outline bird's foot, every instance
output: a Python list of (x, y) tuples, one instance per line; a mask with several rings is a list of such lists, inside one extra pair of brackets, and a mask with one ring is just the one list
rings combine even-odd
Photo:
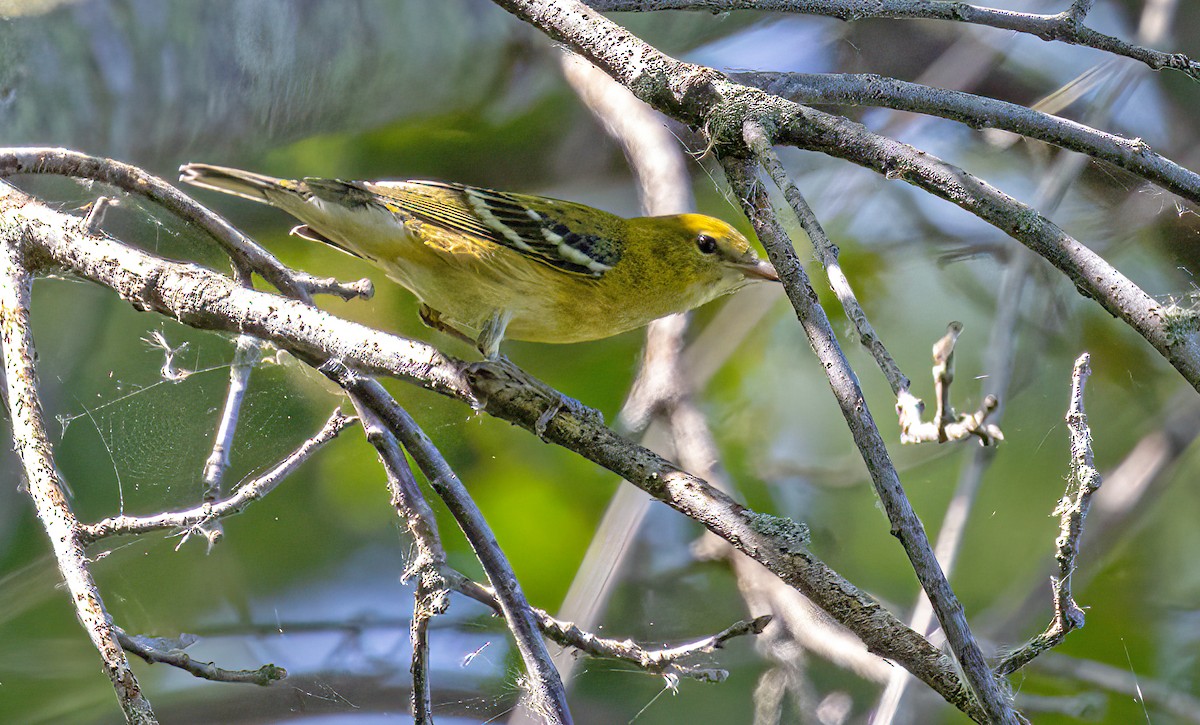
[(441, 313), (422, 303), (418, 309), (418, 313), (421, 320), (426, 326), (444, 333), (450, 336), (473, 346), (476, 344), (475, 340), (452, 326), (442, 319)]

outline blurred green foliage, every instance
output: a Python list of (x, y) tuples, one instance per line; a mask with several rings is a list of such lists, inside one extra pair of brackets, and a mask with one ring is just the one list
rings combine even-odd
[[(389, 707), (363, 707), (405, 722), (407, 652), (371, 650), (384, 631), (403, 642), (411, 594), (396, 584), (409, 550), (372, 449), (352, 427), (248, 512), (224, 522), (227, 537), (209, 554), (200, 541), (169, 534), (105, 542), (91, 551), (108, 610), (127, 631), (165, 636), (200, 633), (192, 655), (231, 668), (274, 662), (318, 683), (346, 674), (385, 672), (397, 684)], [(1041, 630), (1050, 612), (1046, 582), (1067, 461), (1064, 413), (1072, 359), (1085, 348), (1094, 354), (1088, 404), (1101, 469), (1107, 470), (1194, 394), (1144, 343), (1042, 265), (1032, 274), (1000, 446), (971, 516), (952, 582), (981, 635), (1006, 648)], [(70, 422), (54, 433), (57, 458), (82, 519), (192, 505), (221, 406), (233, 340), (135, 311), (103, 290), (71, 280), (46, 279), (35, 285), (34, 318), (47, 413)], [(830, 392), (789, 307), (775, 301), (697, 397), (714, 430), (723, 465), (748, 506), (808, 523), (818, 556), (903, 616), (917, 594), (913, 574), (886, 523)], [(548, 68), (556, 60), (540, 38), (502, 58), (517, 79), (442, 113), (416, 112), (367, 131), (328, 131), (291, 143), (261, 143), (270, 123), (247, 118), (246, 142), (235, 156), (155, 158), (159, 169), (190, 161), (229, 163), (283, 176), (433, 177), (561, 196), (634, 215), (637, 198), (620, 153)], [(932, 401), (928, 348), (952, 318), (965, 322), (954, 393), (962, 410), (978, 404), (984, 344), (995, 313), (999, 265), (987, 254), (940, 266), (939, 254), (1001, 237), (943, 203), (932, 204), (910, 189), (811, 155), (794, 155), (787, 162), (842, 251), (841, 262), (873, 322), (922, 397)], [(553, 611), (564, 596), (617, 482), (614, 476), (515, 427), (401, 382), (387, 385), (442, 450), (485, 513), (533, 604)], [(1088, 609), (1088, 627), (1070, 637), (1061, 652), (1104, 662), (1192, 693), (1200, 670), (1191, 648), (1198, 590), (1196, 456), (1189, 451), (1172, 468), (1167, 482), (1104, 561), (1088, 561), (1075, 597)], [(113, 695), (61, 589), (11, 455), (0, 469), (0, 720), (7, 722), (112, 722)], [(714, 632), (748, 615), (727, 565), (692, 561), (688, 547), (701, 530), (657, 503), (606, 614), (601, 634), (671, 644)], [(587, 662), (573, 684), (578, 723), (750, 722), (757, 679), (769, 667), (747, 638), (708, 657), (732, 673), (723, 685), (682, 682), (678, 693), (622, 664)], [(1107, 256), (1154, 293), (1182, 298), (1195, 288), (1179, 243), (1183, 221), (1118, 209), (1110, 174), (1089, 172), (1056, 217), (1069, 227), (1094, 231)], [(296, 268), (346, 279), (371, 276), (378, 292), (371, 301), (320, 300), (331, 312), (471, 357), (472, 349), (420, 325), (412, 296), (350, 256), (285, 235), (292, 221), (273, 209), (201, 192), (201, 197)], [(322, 376), (282, 354), (254, 371), (228, 484), (265, 470), (316, 430), (343, 399)], [(439, 715), (485, 719), (512, 706), (516, 664), (501, 624), (457, 596), (443, 629), (435, 632), (435, 684), (453, 682), (475, 697), (435, 697)], [(972, 444), (901, 448), (895, 441), (891, 393), (851, 333), (816, 263), (806, 264), (895, 456), (906, 490), (933, 536)], [(298, 690), (285, 704), (249, 687), (203, 683), (163, 667), (135, 666), (164, 722), (201, 721), (218, 706), (240, 706), (244, 720), (270, 721), (333, 709), (350, 722), (358, 705), (342, 686)], [(639, 362), (641, 334), (575, 346), (506, 343), (511, 360), (614, 421)], [(999, 153), (974, 134), (897, 129), (897, 136), (1026, 192), (1046, 173), (1044, 153), (1022, 147)], [(225, 269), (223, 259), (200, 234), (124, 197), (106, 221), (105, 230), (149, 250)], [(691, 14), (683, 21), (638, 16), (635, 29), (678, 53), (734, 31), (767, 33), (784, 64), (796, 50), (742, 13), (727, 19)], [(879, 689), (817, 658), (805, 663), (816, 693), (848, 692), (856, 723), (873, 707)], [(692, 163), (698, 207), (741, 224), (710, 161)], [(847, 31), (828, 30), (829, 56), (889, 73), (876, 48)], [(480, 571), (452, 520), (434, 504), (453, 565), (476, 577)], [(1090, 691), (1033, 670), (1013, 680), (1022, 693), (1049, 695)], [(29, 186), (73, 209), (98, 191), (38, 180)], [(1101, 720), (1116, 723), (1143, 720), (1141, 704), (1113, 695)], [(1021, 76), (1019, 67), (1006, 70), (1012, 96), (1051, 91), (1047, 78)], [(192, 373), (180, 382), (163, 381), (164, 351), (144, 340), (157, 331), (175, 351), (174, 366)], [(1155, 75), (1179, 108), (1195, 109), (1195, 86)], [(1039, 612), (1001, 627), (1029, 591), (1044, 592)], [(389, 621), (361, 637), (338, 634), (348, 621)], [(694, 314), (690, 338), (699, 336), (726, 300)], [(907, 46), (902, 32), (872, 24), (864, 36), (885, 32), (897, 54)], [(336, 635), (321, 641), (306, 632), (323, 624)], [(1038, 714), (1038, 723), (1071, 723), (1069, 716)], [(803, 260), (811, 260), (803, 235), (792, 226)], [(962, 721), (943, 707), (939, 722)]]

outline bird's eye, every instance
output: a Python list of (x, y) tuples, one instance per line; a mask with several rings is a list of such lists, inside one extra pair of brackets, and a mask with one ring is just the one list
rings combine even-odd
[(718, 246), (716, 241), (713, 237), (706, 234), (699, 234), (696, 239), (697, 246), (700, 251), (705, 254), (711, 254), (717, 251)]

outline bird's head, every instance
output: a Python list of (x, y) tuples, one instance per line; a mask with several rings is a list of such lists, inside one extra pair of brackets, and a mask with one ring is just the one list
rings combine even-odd
[(674, 216), (653, 218), (665, 227), (653, 252), (661, 256), (662, 260), (677, 270), (680, 278), (709, 289), (712, 293), (710, 298), (733, 291), (753, 281), (779, 281), (778, 273), (770, 263), (760, 258), (744, 235), (728, 223), (716, 218), (699, 214), (683, 214)]

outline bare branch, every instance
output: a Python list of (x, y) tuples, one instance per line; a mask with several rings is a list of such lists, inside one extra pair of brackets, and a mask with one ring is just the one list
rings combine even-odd
[(815, 214), (796, 185), (787, 174), (772, 147), (766, 132), (758, 122), (750, 122), (745, 129), (745, 136), (749, 148), (783, 194), (813, 246), (818, 260), (826, 270), (830, 285), (841, 303), (847, 317), (854, 325), (860, 342), (873, 356), (896, 396), (909, 389), (910, 383), (888, 351), (870, 323), (840, 265), (838, 248), (826, 234)]
[(843, 105), (882, 107), (930, 115), (957, 121), (976, 129), (993, 128), (1011, 132), (1105, 161), (1169, 190), (1190, 201), (1200, 204), (1200, 175), (1156, 153), (1141, 139), (1130, 139), (1098, 130), (1086, 124), (1058, 117), (1016, 104), (964, 92), (933, 87), (871, 74), (815, 74), (760, 72), (739, 72), (728, 75), (737, 82), (758, 88), (770, 94), (802, 104)]
[[(433, 722), (429, 660), (428, 630), (433, 617), (444, 613), (449, 605), (447, 584), (442, 572), (447, 557), (440, 541), (435, 517), (418, 486), (405, 457), (394, 435), (363, 402), (360, 396), (356, 395), (351, 397), (362, 420), (367, 438), (376, 449), (387, 476), (392, 506), (401, 515), (414, 539), (417, 552), (406, 568), (404, 580), (416, 578), (413, 614), (410, 623), (412, 693), (411, 704), (414, 722), (424, 725)], [(376, 390), (375, 394), (386, 396), (386, 392)]]
[(924, 529), (904, 492), (883, 440), (868, 410), (857, 380), (837, 342), (835, 335), (789, 239), (776, 218), (765, 191), (758, 182), (750, 162), (727, 158), (723, 162), (728, 179), (777, 271), (796, 312), (797, 317), (825, 371), (836, 399), (870, 474), (877, 494), (891, 523), (893, 535), (899, 539), (923, 589), (928, 595), (953, 651), (982, 707), (993, 722), (1016, 723), (1017, 719), (1006, 696), (993, 676), (967, 624), (962, 607), (949, 585), (933, 553)]
[[(1136, 443), (1122, 461), (1104, 476), (1105, 497), (1094, 500), (1083, 539), (1090, 554), (1072, 575), (1073, 584), (1080, 586), (1100, 572), (1112, 552), (1128, 539), (1128, 532), (1144, 523), (1146, 514), (1177, 479), (1169, 475), (1183, 456), (1191, 451), (1200, 432), (1200, 400), (1182, 405)], [(991, 625), (992, 631), (1002, 632), (1021, 631), (1034, 616), (1039, 616), (1045, 605), (1045, 592), (1040, 585), (1029, 590), (1015, 608), (1011, 604), (1014, 598), (1005, 603), (1005, 613)], [(1047, 567), (1044, 577), (1054, 576), (1054, 564)]]
[[(785, 135), (798, 146), (823, 151), (872, 168), (892, 178), (902, 179), (953, 202), (1010, 235), (1058, 268), (1073, 282), (1080, 293), (1090, 298), (1134, 329), (1168, 360), (1193, 387), (1200, 388), (1200, 339), (1197, 335), (1174, 332), (1165, 324), (1163, 306), (1096, 253), (1070, 236), (1039, 212), (965, 172), (931, 155), (869, 132), (859, 125), (819, 113), (822, 119), (813, 118), (822, 131), (811, 128), (806, 133), (791, 125)], [(819, 112), (805, 110), (801, 115)]]
[(537, 630), (537, 623), (518, 581), (488, 524), (459, 479), (431, 441), (406, 411), (397, 404), (376, 381), (358, 376), (350, 369), (329, 360), (320, 368), (324, 373), (354, 395), (383, 421), (413, 458), (430, 484), (444, 501), (469, 542), (495, 591), (530, 678), (531, 708), (547, 722), (570, 724), (572, 720), (561, 679)]
[(149, 701), (145, 697), (122, 649), (89, 567), (80, 525), (67, 500), (47, 435), (39, 393), (35, 362), (37, 357), (30, 325), (30, 298), (31, 278), (23, 242), (26, 230), (19, 226), (0, 225), (0, 352), (3, 358), (5, 396), (15, 449), (22, 464), (29, 494), (33, 501), (37, 515), (49, 539), (59, 569), (69, 593), (76, 615), (98, 652), (128, 723), (145, 724), (157, 722)]
[(272, 664), (266, 664), (255, 670), (231, 670), (220, 668), (209, 662), (197, 662), (183, 650), (195, 641), (194, 637), (184, 635), (173, 641), (139, 635), (130, 635), (115, 625), (113, 628), (122, 647), (150, 664), (165, 664), (186, 671), (198, 678), (219, 682), (240, 683), (268, 686), (287, 677), (287, 670)]
[(169, 212), (202, 228), (228, 253), (237, 267), (253, 270), (282, 292), (302, 292), (306, 297), (309, 290), (327, 292), (348, 299), (359, 296), (368, 297), (374, 292), (369, 281), (364, 280), (344, 286), (327, 278), (318, 278), (288, 269), (268, 252), (223, 219), (161, 179), (136, 167), (109, 159), (99, 158), (60, 148), (0, 148), (0, 178), (18, 174), (51, 174), (96, 180), (153, 201)]
[(108, 518), (95, 523), (79, 525), (79, 540), (86, 546), (108, 536), (146, 533), (150, 531), (169, 529), (191, 532), (202, 524), (239, 513), (253, 502), (266, 496), (297, 468), (325, 444), (334, 438), (347, 426), (357, 421), (337, 410), (329, 418), (318, 433), (306, 440), (295, 450), (269, 471), (243, 484), (229, 497), (189, 509), (141, 517), (124, 515)]
[[(727, 673), (721, 670), (684, 664), (680, 661), (699, 654), (706, 654), (722, 647), (731, 639), (742, 636), (760, 634), (771, 621), (771, 616), (763, 616), (747, 621), (737, 622), (718, 633), (679, 647), (656, 649), (649, 649), (630, 640), (618, 640), (600, 637), (579, 627), (573, 623), (554, 618), (542, 610), (533, 608), (539, 627), (543, 634), (561, 646), (599, 658), (623, 661), (650, 673), (714, 682), (723, 681)], [(498, 611), (500, 607), (493, 590), (450, 570), (445, 573), (446, 579), (455, 590)]]
[[(261, 346), (258, 340), (248, 335), (239, 335), (235, 344), (234, 358), (230, 368), (229, 385), (211, 452), (204, 465), (202, 476), (204, 487), (202, 501), (206, 504), (211, 504), (221, 498), (223, 491), (223, 479), (230, 462), (229, 458), (232, 448), (242, 404), (251, 372), (261, 353)], [(198, 532), (206, 538), (210, 550), (223, 536), (223, 529), (218, 518), (197, 523)], [(244, 287), (251, 284), (246, 274), (241, 281)]]
[(1043, 652), (1060, 644), (1071, 631), (1084, 626), (1084, 612), (1074, 601), (1071, 588), (1071, 578), (1076, 566), (1080, 538), (1093, 494), (1100, 489), (1102, 480), (1094, 464), (1091, 435), (1083, 403), (1084, 388), (1091, 373), (1089, 353), (1084, 353), (1077, 360), (1073, 369), (1070, 404), (1066, 419), (1071, 441), (1071, 464), (1067, 490), (1054, 512), (1060, 515), (1060, 531), (1055, 543), (1055, 558), (1059, 568), (1058, 575), (1051, 579), (1054, 596), (1054, 616), (1044, 632), (1034, 638), (1020, 649), (1004, 658), (996, 667), (999, 675), (1011, 674), (1027, 664)]
[(616, 11), (705, 10), (717, 13), (743, 9), (770, 12), (788, 12), (833, 17), (847, 22), (871, 18), (902, 19), (924, 19), (962, 22), (1033, 35), (1047, 41), (1056, 41), (1087, 47), (1136, 60), (1155, 70), (1167, 68), (1181, 71), (1195, 78), (1200, 78), (1200, 64), (1181, 54), (1170, 54), (1138, 46), (1098, 32), (1081, 24), (1093, 0), (1075, 0), (1067, 11), (1053, 15), (1040, 15), (976, 6), (965, 3), (924, 0), (588, 0), (588, 6), (605, 12)]

